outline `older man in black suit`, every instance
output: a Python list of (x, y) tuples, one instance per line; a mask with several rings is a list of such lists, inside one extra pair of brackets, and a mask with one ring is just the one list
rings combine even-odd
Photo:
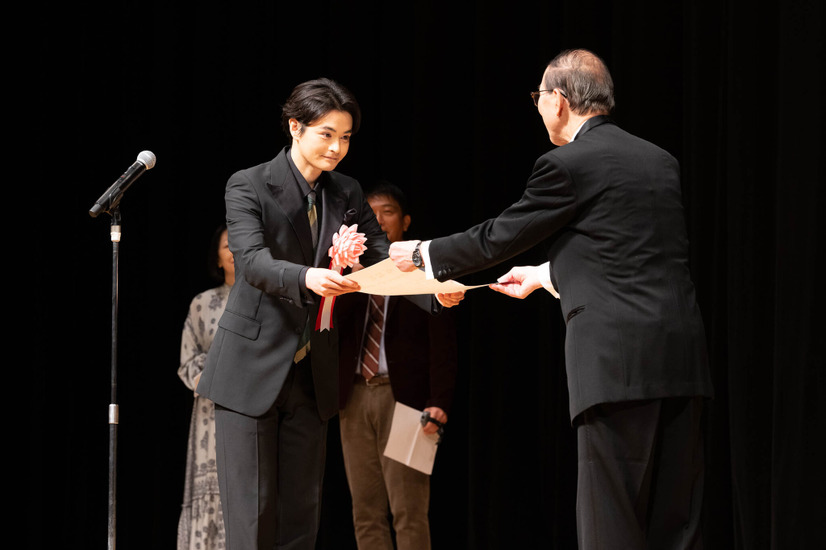
[(545, 245), (549, 262), (541, 266), (516, 268), (499, 279), (496, 290), (521, 299), (542, 286), (559, 296), (567, 326), (565, 349), (572, 422), (577, 432), (579, 461), (577, 507), (579, 546), (583, 549), (697, 549), (702, 545), (700, 524), (703, 480), (703, 456), (700, 418), (703, 400), (712, 395), (703, 325), (688, 267), (688, 244), (682, 207), (679, 165), (671, 154), (624, 131), (608, 118), (614, 104), (612, 79), (604, 62), (590, 51), (574, 50), (561, 53), (547, 66), (538, 90), (532, 94), (555, 148), (538, 159), (522, 198), (499, 215), (464, 232), (423, 243), (412, 241), (391, 244), (390, 255), (402, 270), (422, 268), (439, 280), (453, 279), (495, 265), (537, 244)]

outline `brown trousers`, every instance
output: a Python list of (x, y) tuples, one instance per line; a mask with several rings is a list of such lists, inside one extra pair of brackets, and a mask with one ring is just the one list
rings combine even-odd
[(353, 501), (353, 515), (356, 538), (359, 550), (394, 550), (389, 521), (391, 514), (397, 550), (427, 550), (431, 548), (428, 516), (430, 484), (429, 476), (383, 455), (390, 431), (395, 402), (390, 384), (367, 386), (362, 379), (356, 382), (346, 407), (340, 412), (340, 429), (345, 469)]

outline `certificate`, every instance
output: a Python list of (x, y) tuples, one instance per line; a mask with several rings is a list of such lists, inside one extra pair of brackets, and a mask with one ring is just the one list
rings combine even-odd
[(467, 286), (452, 280), (442, 282), (435, 279), (427, 279), (424, 271), (419, 269), (409, 272), (403, 272), (399, 270), (391, 259), (388, 258), (376, 264), (347, 275), (347, 277), (359, 283), (362, 293), (390, 296), (463, 292), (474, 288), (485, 287), (489, 285)]

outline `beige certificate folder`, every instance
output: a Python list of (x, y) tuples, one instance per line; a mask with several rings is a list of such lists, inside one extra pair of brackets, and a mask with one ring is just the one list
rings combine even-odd
[(422, 412), (403, 404), (396, 402), (392, 422), (391, 429), (384, 455), (430, 476), (436, 456), (438, 434), (424, 434), (421, 422)]
[(418, 269), (411, 272), (402, 272), (395, 265), (391, 259), (388, 258), (378, 263), (345, 276), (359, 283), (362, 293), (392, 296), (425, 294), (448, 293), (468, 290), (483, 287), (488, 285), (467, 286), (452, 280), (441, 282), (435, 279), (427, 279), (424, 272)]

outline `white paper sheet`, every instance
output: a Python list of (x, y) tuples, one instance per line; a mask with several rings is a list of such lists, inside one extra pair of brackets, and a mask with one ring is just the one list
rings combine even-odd
[(439, 438), (437, 434), (424, 434), (421, 422), (422, 412), (396, 401), (390, 433), (384, 455), (428, 475), (432, 473)]
[(486, 285), (467, 286), (452, 280), (443, 282), (433, 279), (427, 279), (425, 273), (419, 269), (409, 272), (402, 272), (395, 265), (391, 259), (387, 258), (381, 262), (347, 275), (347, 277), (359, 283), (362, 293), (390, 296), (445, 293), (463, 291), (488, 286)]

